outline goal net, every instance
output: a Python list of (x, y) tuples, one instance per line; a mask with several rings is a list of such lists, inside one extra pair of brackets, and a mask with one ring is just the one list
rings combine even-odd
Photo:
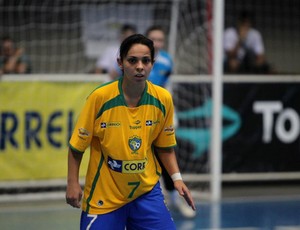
[(211, 77), (209, 76), (177, 75), (172, 77), (170, 87), (173, 97), (175, 107), (176, 131), (177, 145), (176, 150), (179, 166), (183, 174), (183, 178), (193, 192), (196, 197), (200, 198), (211, 199), (211, 165), (210, 148), (211, 138), (212, 98)]
[[(23, 47), (32, 61), (32, 73), (89, 73), (94, 67), (97, 57), (101, 56), (104, 47), (111, 43), (118, 42), (118, 31), (122, 23), (131, 23), (136, 25), (139, 33), (144, 33), (148, 25), (157, 24), (162, 25), (168, 33), (168, 43), (166, 47), (174, 58), (175, 74), (204, 74), (211, 73), (212, 55), (212, 12), (213, 0), (153, 0), (149, 1), (141, 0), (39, 0), (9, 0), (0, 2), (0, 32), (1, 36), (7, 35), (13, 38), (19, 46)], [(295, 0), (253, 0), (242, 3), (238, 0), (225, 0), (225, 27), (234, 26), (240, 11), (246, 9), (254, 13), (253, 19), (256, 27), (262, 34), (267, 58), (278, 73), (299, 73), (300, 69), (298, 63), (292, 60), (299, 60), (300, 56), (299, 43), (299, 1)]]
[(94, 67), (97, 58), (102, 54), (105, 47), (115, 43), (119, 44), (118, 32), (121, 26), (126, 23), (135, 25), (139, 33), (145, 33), (147, 27), (155, 24), (163, 27), (168, 34), (168, 40), (166, 48), (173, 53), (176, 73), (188, 73), (192, 74), (200, 71), (203, 73), (207, 73), (208, 51), (208, 39), (206, 31), (210, 22), (207, 20), (210, 16), (208, 3), (212, 0), (155, 0), (151, 1), (139, 0), (71, 0), (24, 0), (20, 1), (12, 0), (0, 2), (0, 27), (1, 35), (7, 35), (14, 39), (17, 45), (24, 48), (32, 63), (32, 73), (89, 73)]

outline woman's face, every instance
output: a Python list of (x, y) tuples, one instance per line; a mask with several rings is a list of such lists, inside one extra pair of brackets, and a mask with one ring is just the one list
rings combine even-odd
[(145, 81), (148, 77), (152, 68), (153, 64), (151, 58), (151, 54), (150, 50), (146, 45), (140, 44), (134, 44), (129, 50), (127, 54), (123, 59), (123, 62), (119, 61), (119, 65), (120, 67), (123, 71), (124, 75), (124, 79), (135, 82), (138, 82)]
[(152, 40), (154, 44), (154, 49), (155, 47), (156, 52), (164, 48), (165, 36), (163, 31), (159, 30), (152, 30), (154, 31), (150, 31), (148, 35), (148, 38)]

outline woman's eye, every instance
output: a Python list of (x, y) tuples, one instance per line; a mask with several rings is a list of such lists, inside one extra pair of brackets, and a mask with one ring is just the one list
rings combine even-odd
[(130, 64), (135, 64), (137, 61), (137, 59), (135, 58), (129, 58), (128, 61)]
[(143, 58), (142, 60), (143, 64), (149, 64), (151, 61), (151, 59), (149, 58)]
[(150, 62), (151, 64), (151, 59), (149, 57), (145, 57), (140, 59), (133, 57), (132, 58), (128, 58), (127, 61), (131, 64), (136, 64), (139, 60), (145, 65), (149, 64)]

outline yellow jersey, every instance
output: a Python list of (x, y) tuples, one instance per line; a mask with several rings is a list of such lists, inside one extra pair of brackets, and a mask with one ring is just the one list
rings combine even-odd
[(121, 86), (123, 78), (103, 85), (94, 90), (88, 97), (76, 124), (75, 128), (69, 143), (71, 149), (82, 154), (90, 146), (90, 159), (86, 177), (82, 207), (84, 211), (93, 214), (103, 214), (115, 210), (151, 190), (158, 181), (161, 174), (161, 169), (154, 153), (153, 147), (165, 148), (174, 147), (176, 144), (175, 133), (173, 123), (174, 108), (171, 94), (165, 89), (146, 81), (146, 86), (142, 96), (137, 107), (128, 107), (125, 101)]

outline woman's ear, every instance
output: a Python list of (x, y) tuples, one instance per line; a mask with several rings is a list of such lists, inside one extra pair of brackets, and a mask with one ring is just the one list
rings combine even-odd
[(117, 58), (117, 62), (120, 69), (123, 70), (123, 64), (120, 58)]

